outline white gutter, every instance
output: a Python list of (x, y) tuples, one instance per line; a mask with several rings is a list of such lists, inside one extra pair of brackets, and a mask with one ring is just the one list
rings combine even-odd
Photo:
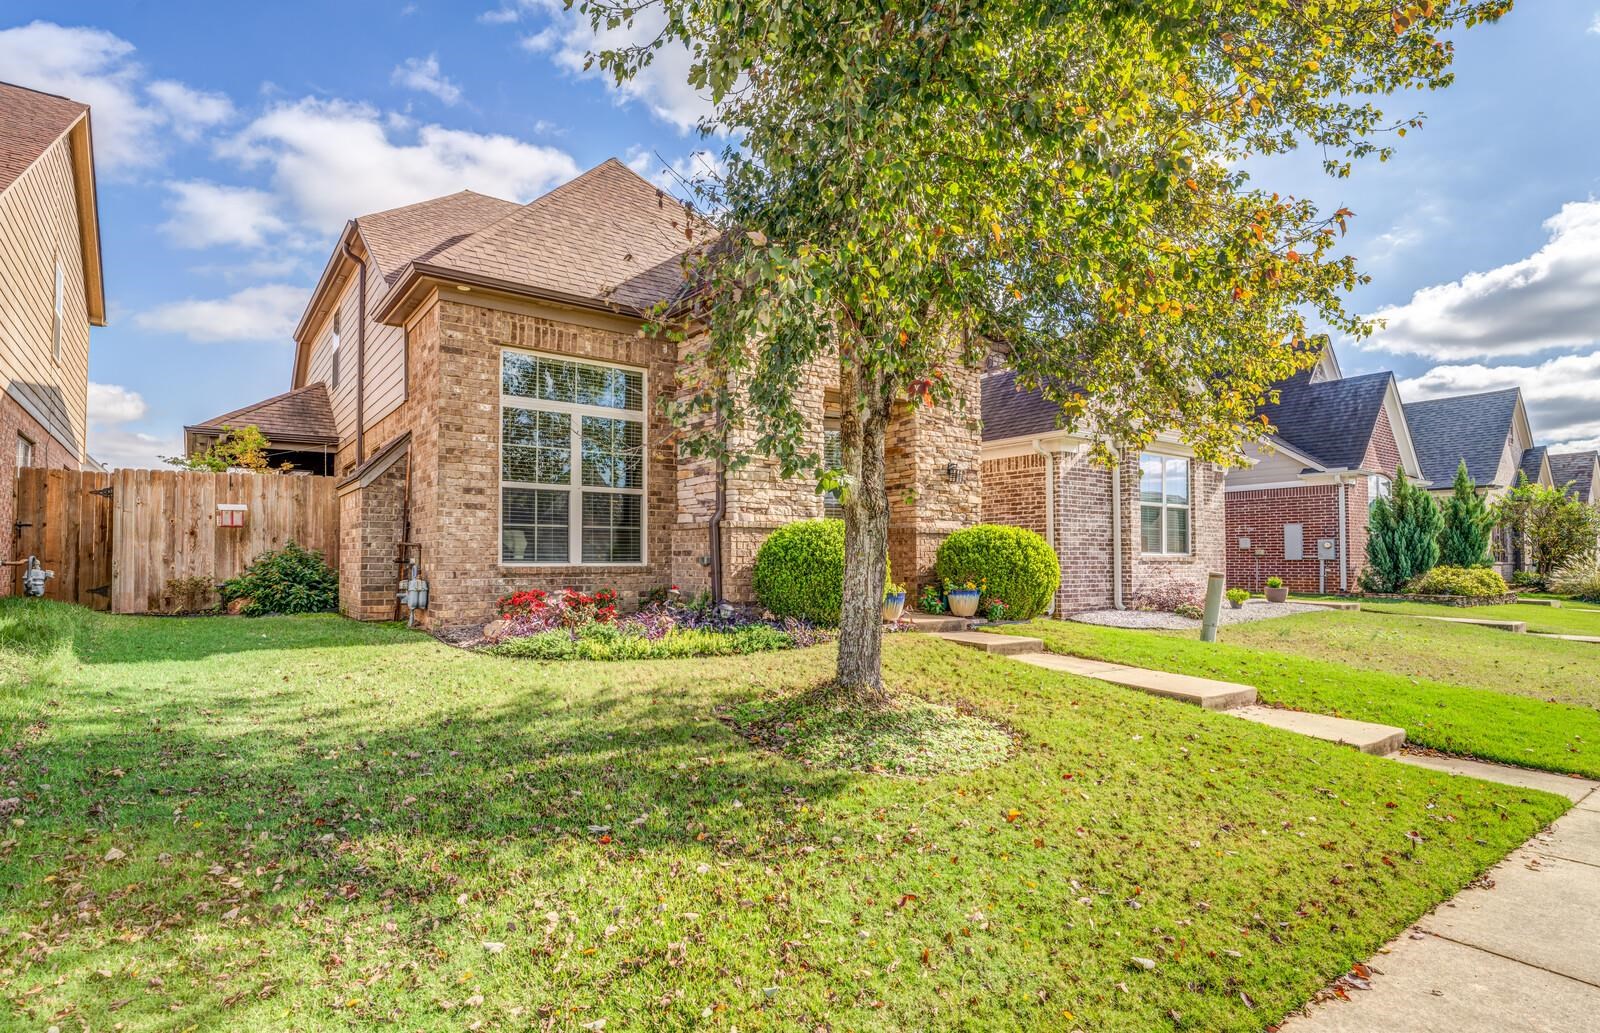
[(1112, 520), (1113, 542), (1112, 558), (1113, 574), (1113, 608), (1119, 610), (1125, 609), (1122, 587), (1122, 524), (1121, 454), (1120, 449), (1114, 449), (1115, 461), (1111, 469)]
[[(1042, 439), (1035, 438), (1032, 443), (1034, 450), (1045, 458), (1045, 539), (1051, 550), (1056, 555), (1059, 567), (1062, 561), (1056, 534), (1055, 505), (1055, 478), (1054, 453), (1043, 446)], [(1053, 594), (1046, 610), (1046, 616), (1053, 616), (1057, 594)]]
[(1338, 481), (1339, 533), (1340, 589), (1342, 594), (1348, 592), (1349, 559), (1347, 554), (1348, 540), (1347, 480), (1341, 476)]

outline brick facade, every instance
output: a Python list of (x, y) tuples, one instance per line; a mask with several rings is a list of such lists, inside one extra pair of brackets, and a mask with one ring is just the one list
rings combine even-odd
[[(13, 555), (18, 445), (19, 436), (26, 437), (33, 444), (33, 465), (37, 467), (76, 470), (79, 466), (76, 455), (58, 440), (9, 394), (0, 391), (0, 552), (6, 560), (25, 558)], [(8, 568), (0, 579), (0, 595), (10, 595), (17, 589), (18, 578), (15, 568)]]
[[(1112, 606), (1115, 600), (1114, 581), (1116, 538), (1112, 514), (1113, 471), (1092, 461), (1086, 450), (992, 458), (983, 462), (983, 522), (1022, 526), (1047, 536), (1045, 475), (1048, 468), (1054, 476), (1054, 543), (1061, 565), (1061, 584), (1055, 602), (1057, 612), (1066, 613)], [(1122, 523), (1121, 545), (1123, 604), (1134, 606), (1140, 594), (1174, 582), (1192, 596), (1203, 596), (1209, 572), (1223, 570), (1226, 511), (1223, 488), (1224, 470), (1213, 464), (1191, 461), (1190, 552), (1180, 556), (1148, 556), (1141, 553), (1139, 537), (1139, 454), (1131, 452), (1120, 460), (1121, 499), (1117, 507)]]

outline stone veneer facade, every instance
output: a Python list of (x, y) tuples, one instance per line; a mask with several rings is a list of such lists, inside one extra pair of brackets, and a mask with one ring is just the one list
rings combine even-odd
[[(341, 601), (345, 613), (368, 620), (393, 617), (401, 537), (420, 544), (423, 575), (430, 581), (430, 608), (418, 617), (435, 629), (479, 623), (493, 615), (497, 598), (520, 588), (616, 589), (626, 608), (649, 590), (674, 583), (688, 594), (709, 587), (709, 527), (715, 505), (716, 473), (709, 460), (679, 457), (673, 429), (654, 401), (679, 387), (680, 346), (638, 334), (638, 325), (604, 316), (436, 296), (408, 320), (408, 397), (398, 410), (364, 430), (370, 458), (407, 431), (410, 443), (385, 471), (357, 470), (341, 487)], [(500, 351), (504, 346), (633, 366), (646, 372), (645, 561), (637, 565), (532, 567), (501, 564), (499, 529)], [(897, 412), (890, 431), (891, 557), (897, 579), (913, 586), (931, 575), (933, 552), (948, 532), (977, 521), (981, 488), (977, 432), (969, 416), (978, 406), (978, 374), (958, 376), (962, 406)], [(735, 602), (751, 601), (751, 575), (756, 551), (769, 532), (790, 521), (820, 517), (824, 504), (807, 477), (782, 479), (772, 461), (756, 458), (728, 474), (722, 544), (724, 596)], [(824, 407), (837, 378), (835, 364), (820, 361), (801, 379), (800, 404), (817, 414), (806, 445), (821, 451)], [(409, 515), (402, 511), (409, 475)]]
[[(1045, 480), (1048, 470), (1054, 481), (1054, 544), (1061, 566), (1061, 586), (1054, 601), (1057, 614), (1108, 607), (1113, 604), (1115, 537), (1111, 516), (1113, 492), (1111, 469), (1094, 463), (1084, 450), (1043, 454), (1034, 453), (988, 459), (983, 462), (983, 522), (1024, 527), (1048, 536)], [(1129, 453), (1121, 458), (1121, 499), (1117, 509), (1121, 518), (1122, 589), (1124, 605), (1133, 606), (1140, 594), (1173, 582), (1193, 597), (1203, 597), (1208, 573), (1224, 569), (1224, 470), (1214, 464), (1192, 461), (1191, 550), (1186, 556), (1143, 555), (1139, 548), (1139, 453)]]

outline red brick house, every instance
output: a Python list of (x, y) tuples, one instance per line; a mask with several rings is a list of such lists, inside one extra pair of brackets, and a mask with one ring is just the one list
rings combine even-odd
[(986, 522), (1025, 527), (1042, 534), (1056, 552), (1061, 565), (1061, 585), (1053, 605), (1056, 613), (1136, 605), (1141, 594), (1172, 586), (1193, 597), (1203, 597), (1208, 572), (1223, 569), (1225, 541), (1224, 468), (1200, 460), (1172, 434), (1164, 434), (1142, 451), (1122, 451), (1117, 465), (1107, 468), (1090, 459), (1091, 436), (1061, 430), (1059, 407), (1043, 398), (1038, 390), (1020, 390), (1012, 371), (985, 373), (982, 382), (982, 519)]
[[(106, 325), (94, 164), (89, 107), (66, 98), (0, 83), (0, 378), (0, 559), (11, 560), (17, 470), (23, 466), (74, 470), (94, 466), (85, 451), (90, 327)], [(13, 577), (0, 578), (0, 593), (11, 591)]]
[(1388, 494), (1395, 470), (1404, 469), (1408, 478), (1425, 481), (1394, 376), (1388, 372), (1345, 378), (1329, 348), (1315, 366), (1278, 385), (1279, 401), (1260, 410), (1275, 431), (1266, 443), (1246, 449), (1247, 464), (1229, 471), (1226, 478), (1226, 569), (1230, 586), (1260, 590), (1267, 577), (1279, 576), (1293, 592), (1353, 591), (1365, 566), (1367, 517), (1373, 501)]
[[(789, 521), (823, 516), (827, 502), (806, 478), (786, 480), (760, 461), (730, 472), (680, 457), (672, 427), (656, 403), (678, 396), (695, 375), (683, 356), (692, 348), (640, 333), (648, 309), (682, 290), (684, 253), (701, 244), (697, 221), (684, 207), (613, 158), (526, 205), (466, 192), (353, 219), (345, 226), (297, 329), (291, 392), (303, 426), (276, 425), (274, 441), (329, 438), (341, 497), (341, 606), (348, 615), (365, 619), (392, 619), (401, 558), (417, 561), (432, 591), (424, 623), (437, 629), (492, 616), (496, 597), (526, 587), (618, 590), (626, 604), (649, 590), (675, 584), (687, 592), (716, 587), (731, 601), (747, 601), (754, 553), (768, 532)], [(888, 457), (891, 499), (890, 553), (896, 579), (913, 585), (930, 575), (934, 550), (945, 535), (978, 519), (978, 439), (958, 404), (947, 410), (904, 410), (891, 424)], [(799, 387), (819, 452), (837, 429), (836, 370), (820, 363)], [(976, 411), (979, 376), (956, 372), (966, 409)], [(258, 405), (284, 410), (281, 397)]]

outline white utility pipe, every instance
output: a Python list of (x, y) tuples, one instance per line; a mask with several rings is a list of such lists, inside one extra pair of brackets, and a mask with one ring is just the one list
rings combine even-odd
[(1113, 607), (1118, 610), (1125, 609), (1122, 586), (1122, 522), (1121, 453), (1117, 448), (1114, 452), (1115, 461), (1111, 469), (1113, 565)]
[(1348, 541), (1347, 482), (1342, 476), (1338, 480), (1339, 536), (1340, 593), (1348, 593), (1348, 564), (1347, 553)]
[[(1062, 564), (1062, 559), (1057, 540), (1055, 513), (1055, 489), (1056, 469), (1054, 463), (1054, 453), (1044, 447), (1037, 437), (1032, 443), (1033, 449), (1045, 458), (1045, 504), (1046, 508), (1045, 525), (1045, 540), (1058, 560), (1058, 569)], [(1053, 594), (1046, 610), (1046, 616), (1053, 616), (1056, 598)]]

